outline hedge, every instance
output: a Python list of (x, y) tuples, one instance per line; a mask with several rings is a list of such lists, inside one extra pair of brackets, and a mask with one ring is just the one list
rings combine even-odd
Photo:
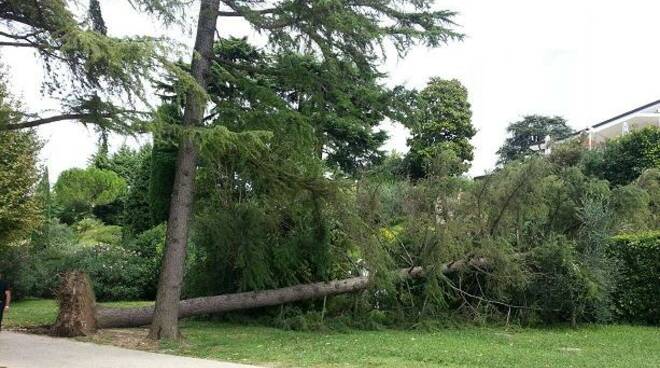
[(620, 319), (630, 322), (638, 322), (654, 324), (660, 323), (660, 230), (640, 233), (621, 235), (613, 238), (610, 247), (610, 254), (618, 261), (620, 269), (616, 287), (613, 293), (613, 301), (616, 313)]

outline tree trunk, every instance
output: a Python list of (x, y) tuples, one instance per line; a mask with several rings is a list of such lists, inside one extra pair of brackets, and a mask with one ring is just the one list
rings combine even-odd
[[(196, 315), (209, 314), (271, 306), (363, 290), (368, 287), (370, 280), (368, 276), (362, 276), (345, 279), (298, 285), (278, 289), (248, 292), (196, 298), (180, 301), (177, 310), (177, 318), (183, 318)], [(87, 327), (92, 331), (98, 328), (119, 328), (144, 326), (152, 322), (154, 315), (154, 306), (150, 306), (131, 308), (107, 308), (93, 305), (86, 308), (95, 311), (94, 323)], [(481, 258), (475, 258), (468, 261), (460, 260), (442, 265), (440, 269), (442, 273), (447, 275), (470, 268), (488, 268), (487, 259)], [(425, 271), (420, 267), (400, 269), (398, 273), (401, 278), (414, 278), (423, 276)], [(70, 308), (74, 303), (60, 304), (60, 316), (73, 318), (77, 314), (65, 312), (61, 309)], [(57, 325), (72, 326), (77, 325), (76, 321), (60, 321), (58, 316)], [(77, 332), (60, 330), (57, 335), (76, 336)], [(85, 302), (94, 298), (84, 298)]]
[(61, 283), (56, 292), (57, 301), (60, 306), (58, 316), (56, 322), (50, 329), (51, 334), (64, 337), (70, 337), (86, 335), (95, 333), (97, 328), (95, 296), (90, 279), (87, 275), (79, 271), (75, 271), (63, 275)]
[[(308, 284), (302, 284), (278, 289), (248, 292), (196, 298), (180, 301), (178, 311), (178, 317), (183, 318), (198, 315), (218, 313), (272, 306), (293, 302), (358, 291), (366, 289), (370, 281), (368, 276), (362, 276), (346, 279)], [(135, 308), (98, 308), (96, 315), (98, 328), (111, 328), (136, 327), (148, 324), (152, 320), (153, 306)], [(421, 268), (417, 267), (412, 269), (405, 269), (400, 271), (401, 275), (407, 277), (419, 277), (422, 273)]]
[[(153, 339), (171, 339), (178, 338), (178, 305), (181, 293), (189, 223), (193, 200), (197, 153), (190, 129), (201, 124), (206, 104), (202, 96), (194, 91), (186, 91), (186, 104), (183, 119), (184, 132), (177, 156), (175, 176), (167, 226), (166, 247), (161, 270), (153, 319), (149, 335)], [(216, 24), (218, 16), (219, 0), (201, 0), (195, 46), (192, 59), (192, 75), (201, 88), (206, 89), (208, 82), (208, 75), (211, 61)]]

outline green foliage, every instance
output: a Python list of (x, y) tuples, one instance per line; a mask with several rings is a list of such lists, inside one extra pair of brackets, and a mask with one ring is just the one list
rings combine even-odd
[(421, 178), (427, 176), (431, 164), (439, 157), (447, 152), (451, 152), (461, 165), (452, 170), (452, 174), (460, 174), (467, 170), (467, 166), (473, 157), (473, 148), (469, 141), (476, 132), (471, 122), (471, 112), (466, 88), (457, 80), (443, 80), (439, 78), (433, 78), (423, 90), (419, 93), (413, 115), (413, 121), (409, 123), (411, 131), (411, 137), (408, 141), (410, 149), (407, 159), (409, 167), (409, 172), (412, 178)]
[(573, 242), (559, 236), (555, 239), (550, 239), (540, 247), (532, 249), (532, 264), (536, 272), (529, 289), (541, 308), (540, 316), (546, 321), (569, 320), (574, 324), (579, 320), (607, 321), (611, 318), (610, 303), (609, 299), (616, 269), (606, 254), (606, 248), (613, 226), (614, 213), (608, 202), (607, 193), (588, 191), (581, 201), (582, 205), (577, 212), (579, 228)]
[(612, 319), (611, 293), (616, 280), (616, 265), (606, 255), (605, 248), (611, 235), (621, 231), (652, 227), (651, 205), (646, 187), (653, 190), (655, 183), (651, 174), (644, 178), (644, 188), (637, 184), (611, 189), (606, 181), (587, 176), (578, 164), (583, 151), (572, 146), (547, 157), (537, 157), (508, 164), (485, 178), (472, 182), (452, 177), (452, 160), (440, 158), (429, 166), (431, 175), (416, 182), (401, 182), (387, 172), (383, 178), (371, 177), (359, 184), (367, 191), (357, 197), (362, 232), (372, 231), (385, 254), (384, 258), (366, 258), (369, 269), (376, 268), (375, 261), (390, 260), (390, 269), (418, 265), (432, 271), (448, 261), (482, 258), (488, 259), (487, 266), (469, 268), (458, 274), (446, 275), (431, 271), (424, 279), (391, 284), (379, 284), (379, 292), (361, 297), (369, 304), (394, 314), (388, 318), (409, 322), (421, 317), (437, 317), (452, 311), (478, 321), (498, 320), (507, 316), (529, 322), (586, 321), (607, 321)]
[(0, 132), (0, 249), (10, 243), (26, 238), (31, 230), (35, 228), (41, 220), (41, 211), (40, 204), (34, 192), (39, 180), (38, 153), (41, 145), (35, 133), (31, 131), (24, 132)]
[(654, 209), (651, 204), (649, 192), (635, 184), (629, 184), (629, 185), (617, 187), (612, 190), (612, 206), (620, 216), (622, 220), (618, 225), (619, 232), (629, 232), (650, 229), (655, 229), (655, 222), (653, 213)]
[(646, 169), (636, 181), (636, 185), (647, 193), (649, 197), (649, 206), (652, 219), (649, 228), (660, 228), (660, 169)]
[(151, 213), (152, 202), (150, 200), (149, 190), (151, 186), (152, 164), (152, 149), (150, 145), (145, 145), (137, 153), (139, 159), (129, 180), (129, 189), (125, 199), (123, 217), (123, 224), (128, 232), (135, 234), (139, 234), (151, 228), (154, 224)]
[(71, 226), (76, 234), (76, 240), (77, 246), (83, 247), (95, 246), (93, 245), (100, 244), (119, 245), (121, 242), (121, 228), (118, 226), (110, 225), (106, 225), (102, 222), (93, 218), (84, 218)]
[(95, 219), (85, 219), (71, 226), (52, 221), (44, 223), (32, 236), (29, 243), (20, 247), (9, 247), (0, 249), (0, 267), (10, 280), (16, 297), (52, 297), (59, 280), (57, 275), (64, 271), (81, 270), (91, 275), (97, 296), (102, 300), (154, 299), (165, 236), (165, 226), (159, 226), (140, 234), (130, 241), (122, 240), (121, 228), (117, 226), (108, 226)]
[[(250, 10), (247, 5), (232, 8), (249, 21), (255, 29), (268, 31), (273, 44), (292, 49), (312, 49), (311, 45), (316, 45), (327, 59), (337, 56), (349, 58), (360, 67), (368, 67), (385, 42), (390, 41), (399, 54), (404, 55), (415, 43), (422, 43), (434, 47), (453, 39), (459, 39), (463, 36), (452, 29), (455, 12), (443, 10), (432, 10), (430, 1), (415, 1), (397, 2), (389, 1), (365, 1), (358, 7), (335, 1), (326, 2), (318, 1), (303, 5), (292, 1), (284, 1), (277, 4), (272, 13), (261, 14)], [(323, 28), (323, 32), (316, 31)]]
[[(154, 132), (153, 145), (151, 156), (151, 171), (149, 179), (148, 198), (152, 224), (158, 224), (168, 220), (171, 195), (174, 183), (176, 162), (178, 150), (176, 143), (176, 137), (169, 127), (180, 126), (182, 122), (182, 113), (181, 109), (177, 103), (183, 103), (183, 101), (176, 101), (177, 98), (183, 98), (182, 95), (175, 94), (165, 99), (174, 99), (175, 101), (170, 103), (165, 103), (158, 107), (156, 111), (156, 118), (154, 123), (158, 126), (164, 126), (162, 130), (157, 130)], [(176, 87), (164, 85), (160, 86), (167, 92), (174, 93)]]
[[(144, 292), (148, 287), (154, 271), (136, 253), (120, 246), (100, 243), (93, 246), (83, 248), (77, 251), (72, 260), (72, 268), (86, 272), (91, 278), (97, 299), (101, 301), (112, 300), (131, 300), (142, 299), (146, 296)], [(151, 296), (154, 292), (150, 292), (147, 296)]]
[(499, 163), (507, 163), (516, 160), (523, 159), (542, 151), (541, 146), (545, 141), (547, 135), (554, 141), (570, 136), (574, 132), (567, 124), (566, 120), (559, 116), (551, 117), (536, 115), (527, 115), (520, 121), (512, 123), (507, 127), (507, 132), (510, 136), (506, 140), (504, 144), (498, 151), (499, 159)]
[(153, 146), (149, 182), (148, 194), (150, 214), (152, 223), (161, 223), (168, 220), (169, 208), (175, 173), (175, 166), (178, 149), (171, 144), (156, 141)]
[(613, 296), (615, 313), (621, 318), (630, 322), (638, 322), (654, 324), (660, 323), (660, 307), (658, 303), (658, 295), (660, 295), (660, 245), (660, 231), (652, 231), (620, 235), (613, 238), (609, 247), (609, 253), (619, 264), (619, 276)]
[(6, 0), (0, 10), (0, 18), (9, 25), (9, 32), (4, 36), (14, 41), (16, 46), (34, 49), (44, 62), (48, 76), (44, 82), (46, 91), (63, 97), (62, 113), (53, 119), (43, 120), (33, 114), (16, 113), (18, 118), (8, 124), (0, 124), (0, 129), (29, 127), (55, 121), (71, 119), (72, 114), (84, 124), (95, 124), (103, 128), (124, 132), (132, 132), (141, 122), (141, 114), (114, 104), (119, 98), (131, 103), (134, 97), (144, 98), (144, 82), (164, 59), (165, 50), (157, 40), (149, 37), (116, 38), (105, 35), (100, 8), (95, 0), (91, 2), (92, 24), (83, 21), (75, 15), (76, 2), (65, 0), (48, 0), (33, 2), (18, 0)]
[(575, 243), (559, 238), (547, 242), (534, 249), (530, 260), (535, 266), (537, 272), (533, 277), (528, 287), (528, 297), (535, 302), (535, 306), (540, 309), (540, 317), (546, 322), (554, 322), (580, 319), (584, 317), (588, 305), (593, 305), (601, 301), (593, 299), (599, 294), (597, 290), (598, 286), (594, 283), (588, 270), (581, 262)]
[(165, 226), (158, 226), (139, 234), (133, 240), (122, 240), (121, 228), (117, 226), (109, 226), (92, 219), (86, 219), (76, 223), (73, 227), (76, 237), (72, 253), (61, 258), (59, 267), (63, 270), (74, 269), (81, 270), (89, 274), (93, 282), (96, 295), (99, 300), (148, 300), (154, 298), (165, 239)]
[[(400, 118), (396, 106), (402, 106), (405, 95), (399, 91), (386, 88), (381, 82), (383, 75), (374, 71), (357, 68), (350, 60), (339, 59), (325, 60), (313, 54), (284, 51), (274, 52), (256, 48), (248, 44), (245, 39), (228, 38), (218, 40), (214, 48), (215, 62), (212, 78), (207, 93), (215, 108), (207, 120), (221, 123), (233, 131), (242, 131), (257, 119), (286, 120), (308, 125), (313, 130), (314, 154), (324, 159), (330, 168), (339, 169), (347, 174), (352, 174), (379, 161), (384, 153), (379, 149), (387, 137), (384, 132), (375, 128), (386, 116), (396, 120)], [(185, 102), (183, 82), (174, 76), (159, 85), (165, 92), (166, 101), (173, 105), (181, 105)], [(161, 119), (161, 123), (177, 124), (181, 114), (172, 106), (161, 106), (160, 112), (168, 111), (169, 118)]]
[(240, 290), (248, 290), (287, 286), (295, 283), (323, 279), (329, 276), (328, 240), (325, 228), (326, 224), (323, 196), (315, 190), (322, 190), (322, 181), (318, 177), (320, 169), (319, 160), (313, 155), (300, 154), (310, 152), (309, 146), (300, 141), (293, 143), (289, 139), (303, 139), (294, 128), (296, 134), (290, 135), (285, 130), (278, 133), (271, 142), (270, 155), (254, 160), (247, 151), (210, 151), (205, 154), (207, 158), (198, 175), (198, 204), (195, 221), (192, 256), (195, 261), (188, 275), (191, 294), (215, 294)]
[(114, 172), (91, 167), (86, 169), (80, 169), (76, 168), (67, 170), (61, 173), (54, 187), (55, 200), (59, 208), (59, 215), (62, 220), (67, 223), (72, 223), (85, 217), (90, 215), (95, 207), (112, 203), (114, 201), (126, 191), (126, 181)]
[(548, 156), (548, 160), (552, 163), (561, 167), (568, 167), (580, 165), (581, 161), (589, 152), (584, 144), (584, 136), (580, 136), (575, 138), (569, 139), (552, 145), (550, 154)]
[(2, 126), (17, 122), (20, 105), (7, 90), (6, 79), (4, 73), (4, 67), (0, 62), (0, 248), (12, 242), (24, 239), (41, 221), (40, 199), (35, 195), (39, 179), (38, 154), (42, 144), (34, 131), (17, 132), (2, 132)]
[(62, 265), (70, 260), (70, 256), (74, 253), (72, 246), (75, 242), (76, 237), (72, 229), (67, 226), (51, 220), (42, 224), (32, 235), (31, 241), (26, 245), (14, 247), (0, 248), (0, 267), (8, 280), (11, 280), (15, 298), (32, 297), (51, 297), (58, 281), (57, 276), (58, 272), (62, 271)]
[(274, 56), (273, 70), (278, 93), (289, 105), (305, 118), (313, 129), (317, 147), (317, 153), (321, 158), (325, 153), (325, 160), (330, 168), (338, 168), (349, 174), (354, 174), (359, 170), (379, 161), (383, 154), (380, 148), (387, 138), (385, 132), (374, 129), (387, 116), (396, 119), (391, 109), (396, 95), (381, 84), (382, 75), (371, 71), (361, 70), (347, 60), (320, 61), (312, 55), (301, 55), (293, 53), (286, 53)]
[[(123, 246), (134, 253), (140, 258), (141, 266), (145, 271), (139, 275), (141, 287), (138, 298), (144, 300), (151, 300), (155, 299), (159, 273), (161, 266), (161, 261), (165, 247), (166, 231), (166, 226), (161, 224), (139, 234), (135, 238)], [(112, 299), (117, 300), (117, 298)]]
[(137, 234), (150, 228), (152, 224), (150, 209), (150, 201), (148, 193), (150, 184), (152, 152), (151, 145), (147, 144), (134, 151), (124, 144), (118, 151), (111, 155), (107, 154), (107, 146), (101, 144), (98, 151), (90, 161), (90, 166), (100, 169), (114, 172), (127, 182), (127, 190), (110, 203), (103, 205), (96, 206), (93, 211), (95, 216), (107, 224), (122, 225), (125, 233)]
[(647, 169), (660, 168), (660, 128), (651, 126), (640, 130), (636, 130), (617, 139), (609, 141), (602, 147), (595, 150), (586, 157), (584, 163), (586, 171), (591, 174), (607, 180), (613, 185), (624, 185), (632, 182), (636, 179)]

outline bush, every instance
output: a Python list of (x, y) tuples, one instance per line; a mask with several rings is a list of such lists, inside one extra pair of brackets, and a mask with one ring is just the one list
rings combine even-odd
[(100, 243), (95, 246), (83, 248), (76, 253), (73, 269), (80, 270), (88, 273), (93, 283), (95, 293), (98, 301), (121, 300), (134, 300), (143, 298), (153, 271), (148, 263), (141, 258), (137, 252), (131, 251), (119, 246)]
[(624, 185), (630, 183), (636, 179), (648, 168), (660, 168), (660, 129), (656, 127), (646, 127), (609, 142), (602, 148), (592, 151), (584, 157), (583, 164), (586, 172), (609, 181), (612, 185)]
[(584, 256), (578, 252), (576, 244), (560, 237), (544, 244), (534, 249), (531, 258), (536, 270), (529, 285), (526, 299), (534, 301), (535, 307), (539, 308), (538, 315), (544, 323), (552, 323), (570, 321), (574, 325), (578, 320), (585, 321), (602, 321), (607, 320), (606, 313), (602, 313), (600, 306), (607, 306), (606, 293), (595, 274), (594, 270), (587, 266), (583, 260)]
[(610, 255), (619, 262), (620, 274), (613, 296), (615, 311), (619, 318), (631, 322), (640, 322), (654, 324), (659, 324), (660, 318), (660, 230), (640, 233), (621, 235), (613, 238), (609, 249)]
[(151, 300), (155, 299), (158, 281), (160, 272), (162, 256), (165, 248), (166, 230), (166, 225), (163, 223), (139, 234), (135, 239), (123, 247), (129, 250), (136, 253), (143, 263), (143, 267), (148, 271), (144, 273), (142, 282), (143, 288), (141, 294), (140, 299)]
[(85, 219), (71, 226), (54, 221), (46, 222), (39, 230), (34, 232), (30, 242), (23, 245), (0, 248), (0, 268), (12, 285), (16, 298), (31, 297), (49, 298), (53, 296), (53, 291), (59, 283), (58, 275), (66, 271), (78, 270), (87, 272), (92, 280), (97, 298), (102, 301), (112, 300), (151, 299), (155, 297), (161, 258), (165, 240), (165, 225), (160, 225), (144, 232), (128, 242), (121, 242), (121, 228), (114, 226), (107, 226), (95, 219)]
[(0, 248), (0, 268), (12, 285), (13, 297), (19, 299), (25, 297), (52, 297), (54, 288), (58, 285), (57, 274), (63, 270), (71, 256), (75, 251), (76, 236), (69, 226), (53, 221), (48, 221), (33, 233), (30, 242), (26, 244)]
[(144, 232), (126, 244), (111, 244), (100, 242), (93, 246), (81, 247), (74, 256), (73, 268), (87, 272), (92, 280), (97, 298), (102, 301), (111, 300), (149, 300), (155, 298), (161, 259), (164, 247), (166, 230), (164, 224)]

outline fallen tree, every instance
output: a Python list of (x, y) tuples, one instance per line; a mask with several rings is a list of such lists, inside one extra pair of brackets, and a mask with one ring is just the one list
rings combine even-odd
[[(94, 333), (97, 329), (135, 327), (147, 325), (153, 320), (154, 305), (130, 308), (109, 308), (96, 305), (89, 279), (83, 272), (73, 272), (65, 275), (57, 294), (60, 309), (57, 320), (51, 329), (53, 335), (70, 337)], [(178, 318), (271, 306), (363, 290), (369, 286), (371, 280), (367, 275), (345, 279), (297, 285), (278, 289), (238, 293), (188, 299), (179, 302), (178, 311)], [(487, 264), (485, 258), (474, 258), (468, 261), (461, 260), (443, 264), (440, 271), (444, 274), (451, 274), (471, 267), (482, 268)], [(398, 275), (403, 278), (414, 278), (423, 276), (424, 272), (420, 266), (398, 270)]]

